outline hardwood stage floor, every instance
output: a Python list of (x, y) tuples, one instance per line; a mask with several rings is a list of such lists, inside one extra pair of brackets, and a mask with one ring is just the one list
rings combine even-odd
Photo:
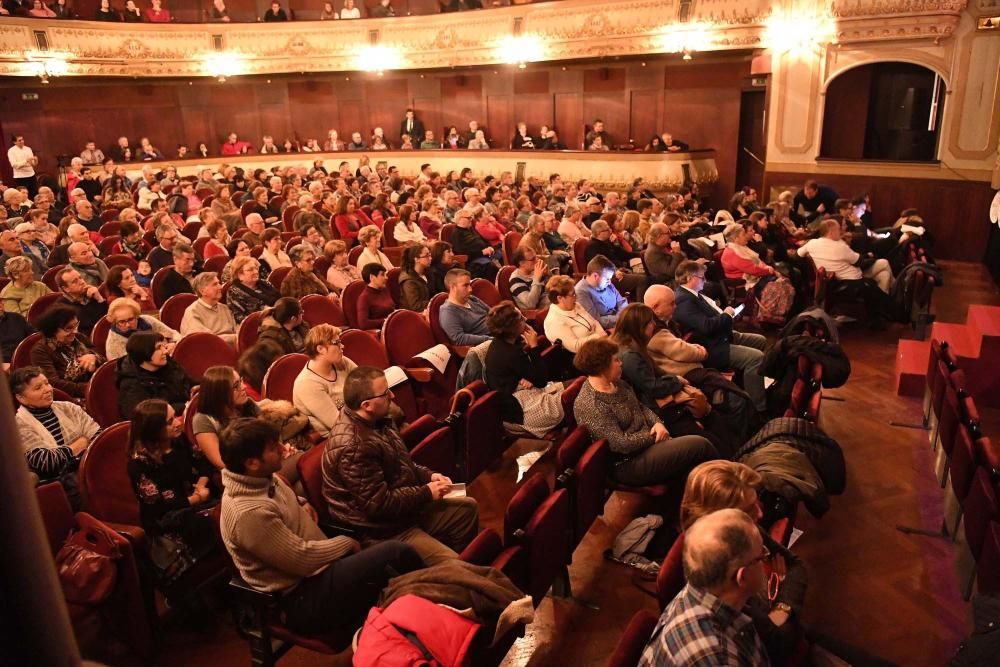
[[(797, 526), (806, 532), (794, 547), (811, 573), (805, 616), (806, 623), (902, 665), (939, 665), (945, 662), (971, 627), (970, 605), (962, 600), (954, 564), (956, 548), (949, 540), (903, 534), (894, 528), (898, 524), (934, 529), (941, 525), (943, 493), (934, 480), (932, 455), (925, 431), (890, 427), (889, 420), (919, 422), (920, 399), (903, 399), (894, 394), (894, 357), (897, 339), (910, 331), (895, 324), (887, 332), (873, 333), (857, 326), (843, 330), (841, 339), (854, 368), (846, 386), (826, 392), (844, 401), (824, 400), (819, 424), (843, 446), (848, 464), (848, 488), (844, 495), (832, 498), (832, 509), (819, 521), (800, 510)], [(599, 607), (599, 612), (573, 601), (545, 598), (525, 636), (515, 644), (504, 664), (509, 667), (602, 666), (635, 610), (643, 608), (656, 612), (655, 601), (633, 585), (630, 571), (605, 561), (602, 555), (620, 529), (643, 509), (636, 498), (615, 494), (607, 504), (605, 516), (597, 521), (576, 552), (570, 571), (574, 594)], [(224, 617), (214, 638), (171, 630), (163, 640), (158, 665), (241, 665), (250, 662), (247, 648)], [(946, 262), (945, 285), (934, 294), (934, 310), (940, 321), (963, 322), (969, 303), (1000, 304), (1000, 294), (982, 265)], [(517, 467), (514, 456), (530, 450), (534, 442), (521, 442), (495, 468), (476, 481), (470, 491), (480, 502), (483, 527), (501, 528), (503, 508), (515, 489)], [(349, 655), (328, 658), (296, 648), (281, 661), (281, 665), (350, 665)], [(1000, 436), (1000, 416), (990, 413), (987, 431), (994, 437)], [(543, 456), (535, 467), (551, 475), (554, 468), (551, 456)]]

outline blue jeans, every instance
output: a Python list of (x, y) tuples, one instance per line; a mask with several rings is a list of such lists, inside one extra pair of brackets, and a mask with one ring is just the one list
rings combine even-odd
[(760, 367), (763, 359), (766, 342), (765, 336), (758, 334), (733, 331), (733, 340), (730, 346), (730, 366), (732, 370), (743, 371), (743, 388), (750, 396), (756, 410), (761, 413), (766, 410), (766, 397)]

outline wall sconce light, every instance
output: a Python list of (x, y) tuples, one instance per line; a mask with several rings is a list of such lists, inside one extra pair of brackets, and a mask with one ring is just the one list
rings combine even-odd
[(379, 76), (383, 76), (385, 71), (398, 69), (402, 61), (401, 53), (396, 48), (380, 45), (370, 45), (361, 49), (354, 61), (355, 69), (367, 72), (372, 72)]
[(246, 73), (247, 69), (247, 63), (242, 57), (234, 53), (228, 52), (215, 52), (205, 56), (203, 62), (203, 70), (208, 76), (215, 77), (220, 83), (224, 83), (230, 77), (240, 75)]
[(499, 46), (500, 59), (507, 64), (517, 65), (519, 69), (526, 69), (527, 63), (544, 60), (546, 51), (543, 41), (539, 37), (530, 34), (508, 35), (502, 39)]
[(697, 22), (691, 23), (675, 24), (664, 27), (660, 37), (660, 43), (663, 51), (669, 53), (682, 53), (685, 61), (692, 60), (694, 52), (711, 50), (715, 44), (715, 37), (708, 24)]
[(44, 54), (36, 53), (27, 55), (25, 63), (25, 67), (27, 75), (37, 76), (42, 84), (48, 84), (51, 78), (62, 76), (68, 73), (69, 69), (69, 65), (68, 61), (64, 56), (54, 54), (50, 52)]
[(834, 41), (836, 37), (836, 25), (833, 17), (828, 14), (811, 15), (804, 12), (800, 15), (793, 15), (788, 12), (773, 12), (765, 21), (764, 45), (775, 53), (788, 53), (794, 56), (803, 57), (816, 53), (822, 45)]

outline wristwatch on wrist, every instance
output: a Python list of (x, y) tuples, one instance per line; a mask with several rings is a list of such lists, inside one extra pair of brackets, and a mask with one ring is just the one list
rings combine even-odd
[(772, 606), (772, 611), (780, 611), (784, 612), (789, 615), (793, 615), (793, 610), (791, 606), (783, 602), (775, 602)]

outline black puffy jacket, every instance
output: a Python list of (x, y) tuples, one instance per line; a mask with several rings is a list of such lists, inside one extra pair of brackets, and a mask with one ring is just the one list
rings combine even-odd
[(119, 359), (117, 366), (118, 408), (123, 419), (131, 419), (135, 408), (141, 401), (148, 399), (161, 399), (171, 404), (177, 415), (182, 414), (194, 383), (183, 368), (174, 359), (168, 359), (167, 365), (155, 372), (149, 371), (135, 365), (129, 357), (125, 356)]

